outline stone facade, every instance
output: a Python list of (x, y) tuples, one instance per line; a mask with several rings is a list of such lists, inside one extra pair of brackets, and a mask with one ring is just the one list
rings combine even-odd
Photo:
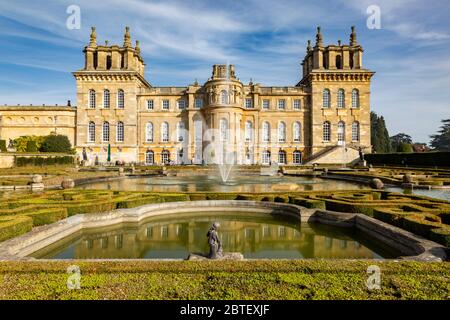
[(71, 106), (0, 106), (0, 139), (5, 139), (8, 146), (9, 139), (14, 139), (21, 136), (28, 135), (44, 136), (54, 132), (68, 136), (72, 145), (75, 145), (75, 117), (76, 115), (75, 108)]
[(73, 73), (77, 84), (77, 107), (73, 117), (75, 129), (70, 138), (74, 141), (79, 154), (85, 151), (90, 162), (107, 160), (108, 145), (111, 151), (111, 161), (118, 160), (151, 164), (176, 163), (207, 163), (268, 164), (273, 161), (282, 164), (299, 164), (313, 161), (317, 157), (325, 158), (331, 163), (343, 163), (343, 150), (362, 148), (370, 152), (370, 80), (374, 73), (362, 67), (362, 47), (357, 43), (354, 27), (350, 36), (350, 43), (324, 46), (321, 32), (319, 27), (314, 48), (308, 41), (301, 80), (296, 86), (268, 87), (251, 81), (245, 85), (236, 77), (235, 65), (214, 65), (211, 77), (203, 84), (196, 82), (185, 87), (154, 87), (144, 79), (145, 64), (140, 52), (139, 41), (132, 47), (130, 32), (126, 27), (123, 45), (98, 45), (96, 31), (93, 27), (89, 44), (84, 48), (85, 60), (84, 68)]

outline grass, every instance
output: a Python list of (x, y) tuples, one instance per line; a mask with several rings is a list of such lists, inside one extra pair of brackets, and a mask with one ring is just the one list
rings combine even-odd
[[(276, 261), (260, 260), (258, 261), (224, 261), (219, 263), (212, 261), (197, 262), (189, 261), (172, 261), (168, 262), (146, 261), (91, 261), (67, 262), (63, 261), (43, 262), (0, 262), (0, 299), (202, 299), (262, 299), (266, 300), (289, 299), (389, 299), (441, 299), (445, 300), (450, 298), (450, 263), (389, 262), (373, 261), (327, 260), (280, 260)], [(81, 269), (81, 290), (67, 290), (67, 267), (75, 263)], [(381, 288), (377, 290), (367, 290), (367, 266), (377, 264), (381, 270)]]

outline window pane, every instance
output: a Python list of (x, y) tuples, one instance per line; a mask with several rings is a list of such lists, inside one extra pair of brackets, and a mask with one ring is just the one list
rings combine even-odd
[(120, 89), (119, 91), (118, 89), (118, 108), (124, 108), (124, 91)]

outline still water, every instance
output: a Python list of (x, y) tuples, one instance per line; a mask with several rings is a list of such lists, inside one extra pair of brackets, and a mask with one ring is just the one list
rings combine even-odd
[(62, 259), (127, 259), (131, 258), (144, 259), (185, 259), (191, 253), (206, 254), (208, 250), (206, 233), (213, 222), (217, 221), (221, 224), (219, 234), (225, 252), (241, 252), (247, 259), (262, 259), (337, 258), (380, 259), (397, 257), (398, 253), (363, 235), (353, 229), (333, 227), (314, 223), (300, 223), (297, 219), (250, 212), (220, 212), (209, 215), (192, 213), (179, 213), (162, 217), (154, 217), (139, 224), (118, 225), (106, 228), (85, 230), (60, 241), (33, 254), (37, 258)]
[(332, 180), (327, 180), (313, 177), (273, 176), (242, 176), (232, 177), (227, 183), (223, 183), (218, 176), (195, 176), (173, 177), (159, 176), (140, 178), (129, 178), (106, 182), (91, 183), (80, 186), (80, 188), (89, 189), (101, 189), (129, 191), (175, 192), (202, 192), (206, 191), (215, 192), (247, 192), (251, 193), (279, 191), (301, 191), (344, 190), (367, 189), (367, 186), (351, 182)]

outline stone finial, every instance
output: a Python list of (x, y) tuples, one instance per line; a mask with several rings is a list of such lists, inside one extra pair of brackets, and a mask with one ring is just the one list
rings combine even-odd
[(197, 86), (199, 85), (198, 81), (199, 80), (195, 79), (194, 85)]
[(354, 46), (358, 44), (357, 41), (357, 37), (355, 29), (355, 26), (352, 26), (351, 29), (352, 33), (351, 31), (350, 40), (350, 46)]
[(91, 27), (90, 41), (89, 44), (90, 47), (95, 47), (97, 44), (96, 27)]
[(140, 48), (140, 44), (138, 40), (136, 40), (135, 43), (136, 43), (135, 48), (137, 54), (140, 54), (141, 52)]
[(338, 42), (338, 46), (341, 46), (341, 40), (339, 38)]
[(251, 77), (249, 83), (250, 86), (253, 85), (253, 82)]
[(312, 40), (308, 40), (307, 43), (307, 49), (306, 47), (308, 53), (309, 52), (312, 50), (311, 41)]
[(127, 25), (125, 29), (124, 40), (124, 47), (131, 47), (131, 38), (129, 30), (129, 28)]
[(316, 42), (316, 46), (322, 46), (323, 44), (323, 37), (321, 33), (321, 27), (319, 26), (317, 27)]

